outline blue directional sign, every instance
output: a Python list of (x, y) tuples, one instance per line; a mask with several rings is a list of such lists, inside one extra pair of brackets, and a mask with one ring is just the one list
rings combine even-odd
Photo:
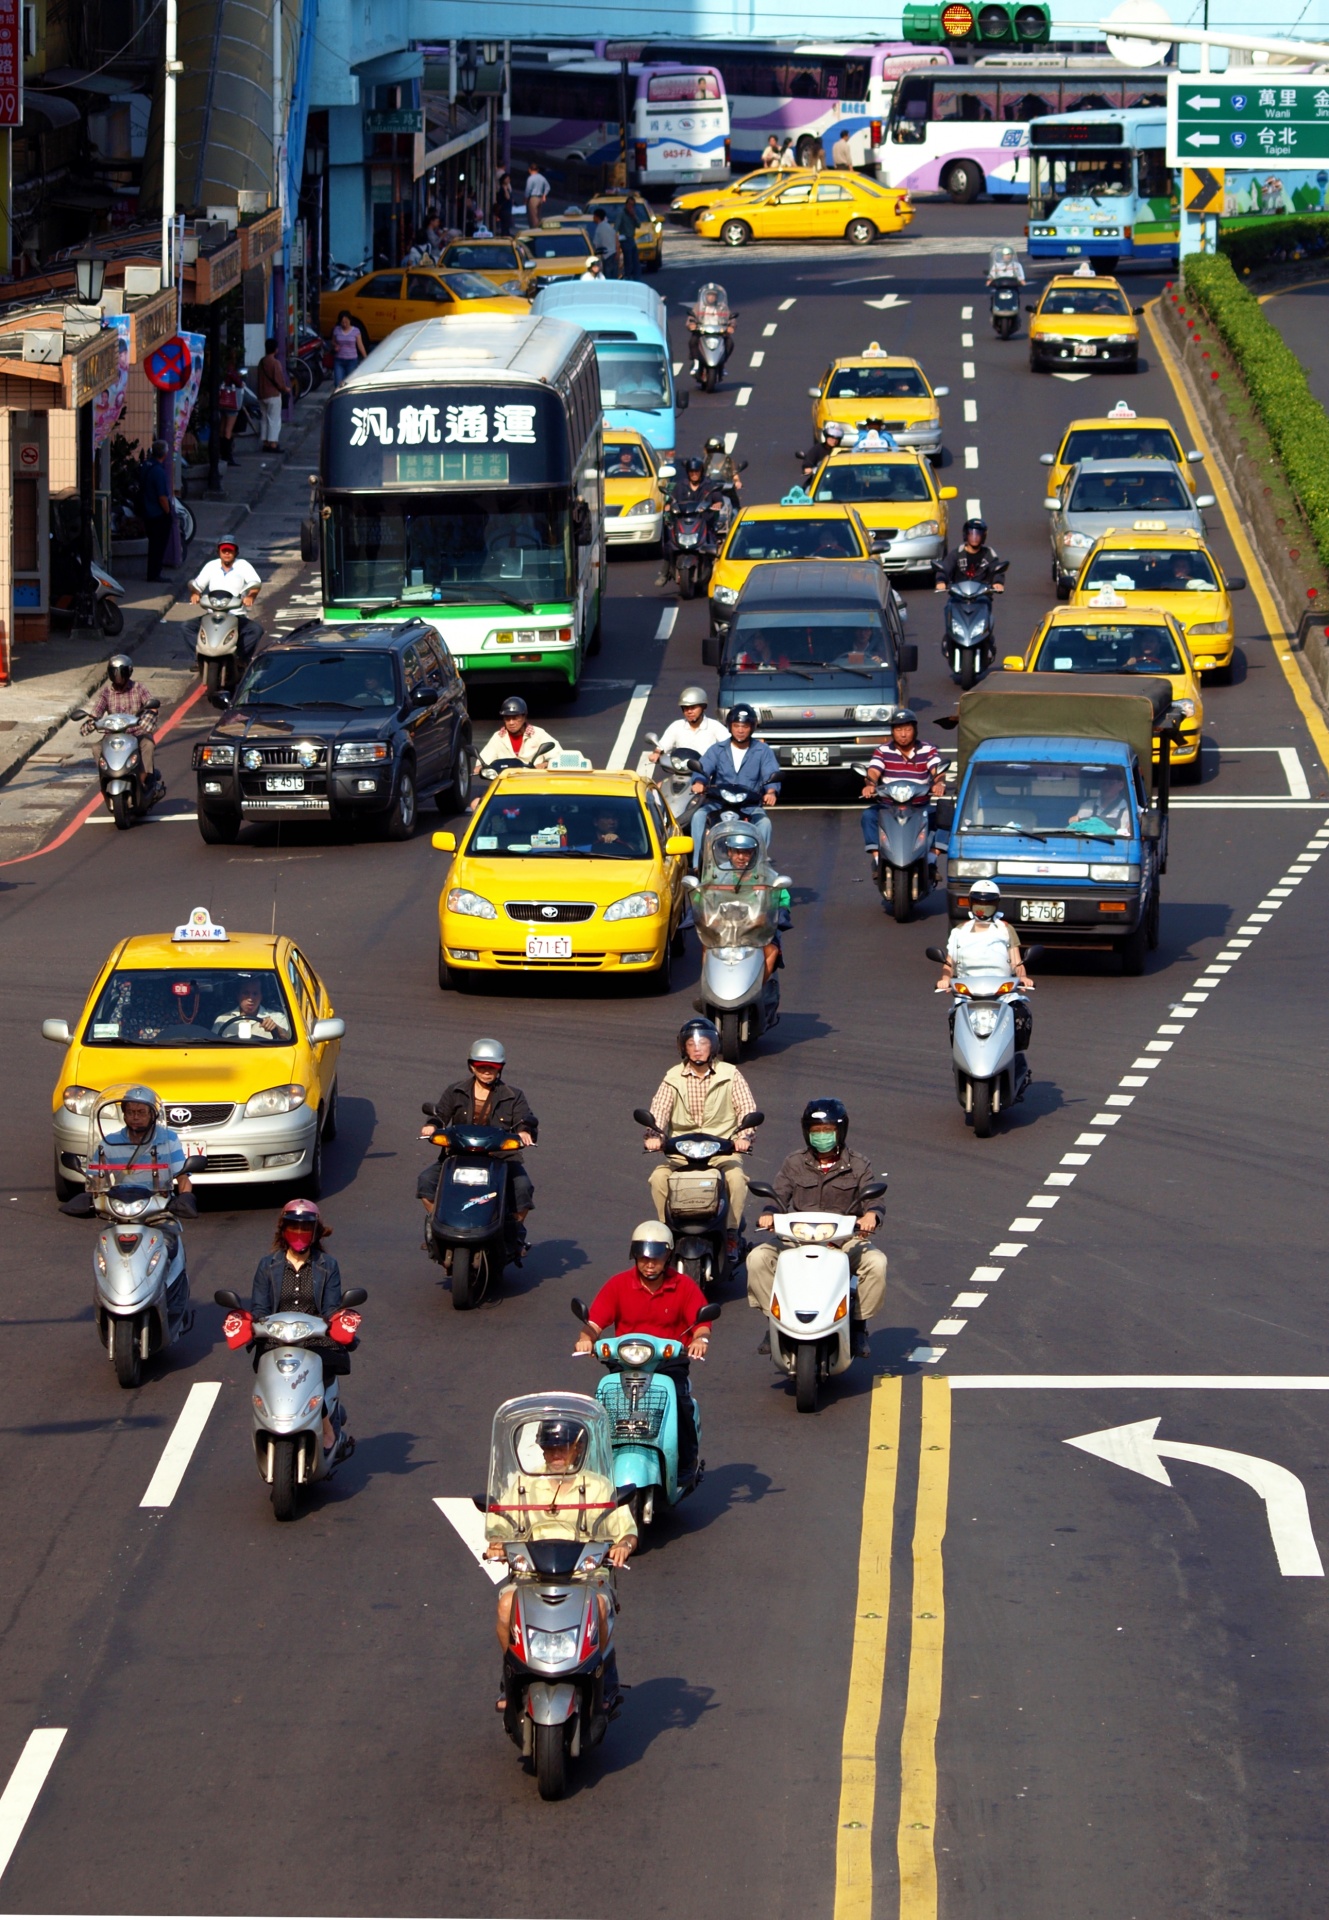
[(1168, 77), (1167, 160), (1172, 167), (1211, 164), (1228, 168), (1307, 169), (1329, 163), (1329, 76), (1285, 76), (1275, 70), (1255, 81), (1249, 75), (1234, 83), (1223, 76), (1171, 73)]

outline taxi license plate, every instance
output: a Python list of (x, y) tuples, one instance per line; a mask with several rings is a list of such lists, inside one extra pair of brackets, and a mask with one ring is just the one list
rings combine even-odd
[(1078, 342), (1073, 345), (1074, 355), (1080, 357), (1095, 357), (1098, 351), (1097, 344), (1090, 342)]
[(1065, 921), (1065, 903), (1061, 901), (1037, 900), (1024, 900), (1020, 906), (1020, 918), (1022, 922), (1061, 923)]
[(567, 959), (572, 957), (573, 945), (571, 935), (543, 935), (531, 934), (527, 936), (525, 953), (528, 959)]
[(795, 767), (824, 767), (830, 765), (830, 748), (825, 746), (796, 746), (791, 749), (791, 765)]
[(305, 788), (304, 776), (298, 775), (288, 776), (268, 776), (266, 780), (266, 789), (270, 792), (303, 792)]

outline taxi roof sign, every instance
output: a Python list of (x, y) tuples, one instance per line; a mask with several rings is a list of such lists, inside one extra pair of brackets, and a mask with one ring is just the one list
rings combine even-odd
[(1124, 597), (1118, 593), (1111, 587), (1104, 586), (1088, 603), (1093, 608), (1117, 608), (1124, 607), (1128, 604)]
[(1133, 420), (1138, 417), (1137, 413), (1133, 410), (1125, 400), (1121, 400), (1111, 409), (1105, 417), (1110, 420)]
[(863, 351), (862, 357), (889, 357), (887, 349), (883, 348), (878, 341), (872, 340)]
[(226, 941), (228, 937), (225, 928), (213, 922), (208, 909), (201, 906), (192, 910), (186, 922), (176, 927), (172, 936), (173, 942), (216, 941)]

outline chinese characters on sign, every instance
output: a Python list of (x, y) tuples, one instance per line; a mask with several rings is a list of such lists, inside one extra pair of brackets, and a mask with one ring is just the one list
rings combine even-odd
[(374, 442), (382, 446), (465, 445), (536, 445), (536, 406), (516, 403), (495, 404), (442, 404), (401, 405), (394, 411), (386, 406), (363, 405), (352, 408), (350, 446), (362, 447)]
[(22, 45), (22, 0), (0, 0), (0, 128), (14, 128), (23, 124)]
[(1167, 160), (1172, 165), (1212, 162), (1226, 168), (1260, 168), (1273, 165), (1307, 168), (1329, 165), (1329, 89), (1322, 76), (1303, 77), (1271, 84), (1250, 79), (1173, 73), (1169, 76)]

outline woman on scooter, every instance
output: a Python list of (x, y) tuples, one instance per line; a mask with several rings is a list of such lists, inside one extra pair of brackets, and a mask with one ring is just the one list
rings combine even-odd
[[(305, 1313), (328, 1321), (342, 1301), (342, 1282), (337, 1261), (323, 1251), (323, 1243), (330, 1231), (312, 1200), (292, 1199), (283, 1207), (276, 1224), (271, 1251), (258, 1263), (251, 1290), (251, 1312), (256, 1322), (283, 1311)], [(350, 1374), (350, 1354), (329, 1337), (316, 1343), (325, 1388), (332, 1378)], [(343, 1428), (339, 1438), (325, 1412), (322, 1435), (325, 1452), (336, 1450), (338, 1459), (348, 1458), (356, 1443)], [(275, 1343), (258, 1339), (254, 1347), (255, 1370), (262, 1353)]]

